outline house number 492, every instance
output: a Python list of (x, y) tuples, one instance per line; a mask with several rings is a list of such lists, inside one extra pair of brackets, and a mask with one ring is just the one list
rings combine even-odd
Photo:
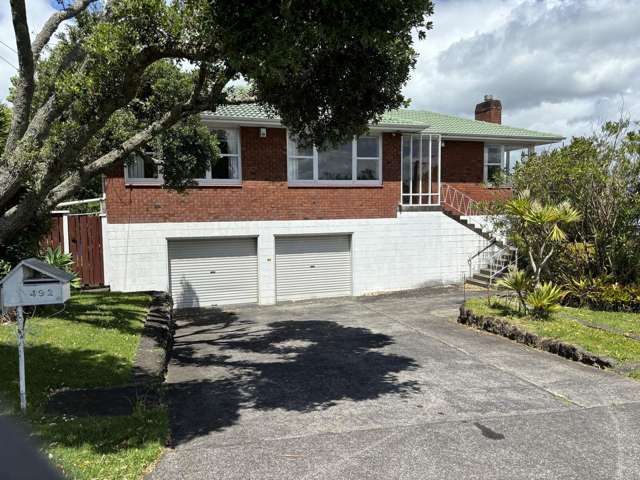
[(53, 292), (52, 289), (35, 289), (31, 291), (29, 295), (35, 298), (36, 297), (53, 296)]

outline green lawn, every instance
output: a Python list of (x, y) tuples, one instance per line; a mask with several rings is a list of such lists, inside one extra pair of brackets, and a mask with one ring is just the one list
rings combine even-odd
[[(27, 399), (29, 404), (27, 418), (53, 462), (70, 478), (85, 479), (138, 479), (161, 453), (168, 431), (167, 409), (137, 409), (133, 415), (122, 417), (95, 417), (71, 419), (44, 415), (44, 409), (48, 392), (65, 387), (73, 388), (107, 386), (130, 382), (132, 365), (150, 298), (144, 294), (98, 293), (75, 293), (62, 312), (60, 306), (40, 308), (27, 321), (26, 353)], [(18, 378), (16, 328), (14, 324), (0, 325), (0, 394), (13, 411), (18, 411)]]
[[(473, 298), (466, 301), (466, 306), (477, 314), (502, 318), (526, 330), (544, 337), (556, 339), (579, 346), (592, 353), (612, 358), (620, 363), (623, 368), (625, 364), (640, 364), (640, 341), (629, 338), (622, 334), (640, 334), (640, 314), (616, 312), (603, 312), (580, 308), (563, 307), (547, 320), (537, 320), (520, 314), (513, 308), (513, 304), (507, 305), (503, 302), (494, 303), (490, 306), (485, 298)], [(628, 374), (632, 377), (640, 379), (640, 367)], [(602, 331), (603, 326), (613, 331)]]

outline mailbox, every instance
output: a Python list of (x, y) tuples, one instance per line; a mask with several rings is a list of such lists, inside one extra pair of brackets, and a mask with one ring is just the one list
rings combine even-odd
[(47, 263), (35, 258), (29, 258), (21, 262), (0, 281), (1, 291), (1, 303), (3, 307), (11, 307), (54, 304), (63, 304), (70, 298), (70, 283), (74, 276), (68, 272), (52, 266)]

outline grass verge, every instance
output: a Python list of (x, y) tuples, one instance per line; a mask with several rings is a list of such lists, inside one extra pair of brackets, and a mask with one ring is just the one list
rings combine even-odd
[[(150, 299), (147, 294), (99, 293), (76, 293), (61, 312), (59, 306), (40, 308), (27, 318), (26, 367), (28, 410), (26, 418), (50, 459), (71, 479), (138, 479), (158, 457), (162, 450), (168, 431), (167, 413), (165, 408), (146, 409), (138, 408), (132, 416), (68, 418), (45, 415), (46, 398), (51, 391), (62, 388), (85, 388), (110, 386), (130, 382), (133, 362)], [(16, 328), (14, 324), (0, 325), (0, 393), (14, 413), (18, 411), (18, 378)]]
[(640, 365), (640, 342), (625, 335), (640, 333), (640, 314), (616, 312), (603, 312), (580, 308), (562, 307), (547, 320), (539, 320), (521, 314), (510, 304), (494, 298), (491, 304), (484, 298), (473, 298), (466, 301), (465, 306), (478, 315), (496, 317), (516, 325), (525, 330), (543, 337), (554, 339), (578, 346), (594, 354), (611, 358), (619, 362), (619, 370), (630, 370), (627, 375), (640, 380), (640, 367), (633, 368), (636, 364)]

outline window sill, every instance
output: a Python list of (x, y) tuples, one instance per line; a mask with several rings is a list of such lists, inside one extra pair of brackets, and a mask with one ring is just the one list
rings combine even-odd
[(307, 188), (380, 188), (383, 186), (383, 182), (376, 182), (378, 181), (370, 182), (365, 181), (353, 182), (346, 181), (344, 182), (337, 181), (335, 182), (288, 182), (288, 187), (293, 188), (300, 188), (298, 187)]
[[(196, 184), (187, 188), (214, 187), (242, 187), (242, 181), (216, 182), (218, 181), (200, 181)], [(129, 180), (125, 182), (125, 187), (164, 187), (164, 182), (142, 181), (133, 181)]]

